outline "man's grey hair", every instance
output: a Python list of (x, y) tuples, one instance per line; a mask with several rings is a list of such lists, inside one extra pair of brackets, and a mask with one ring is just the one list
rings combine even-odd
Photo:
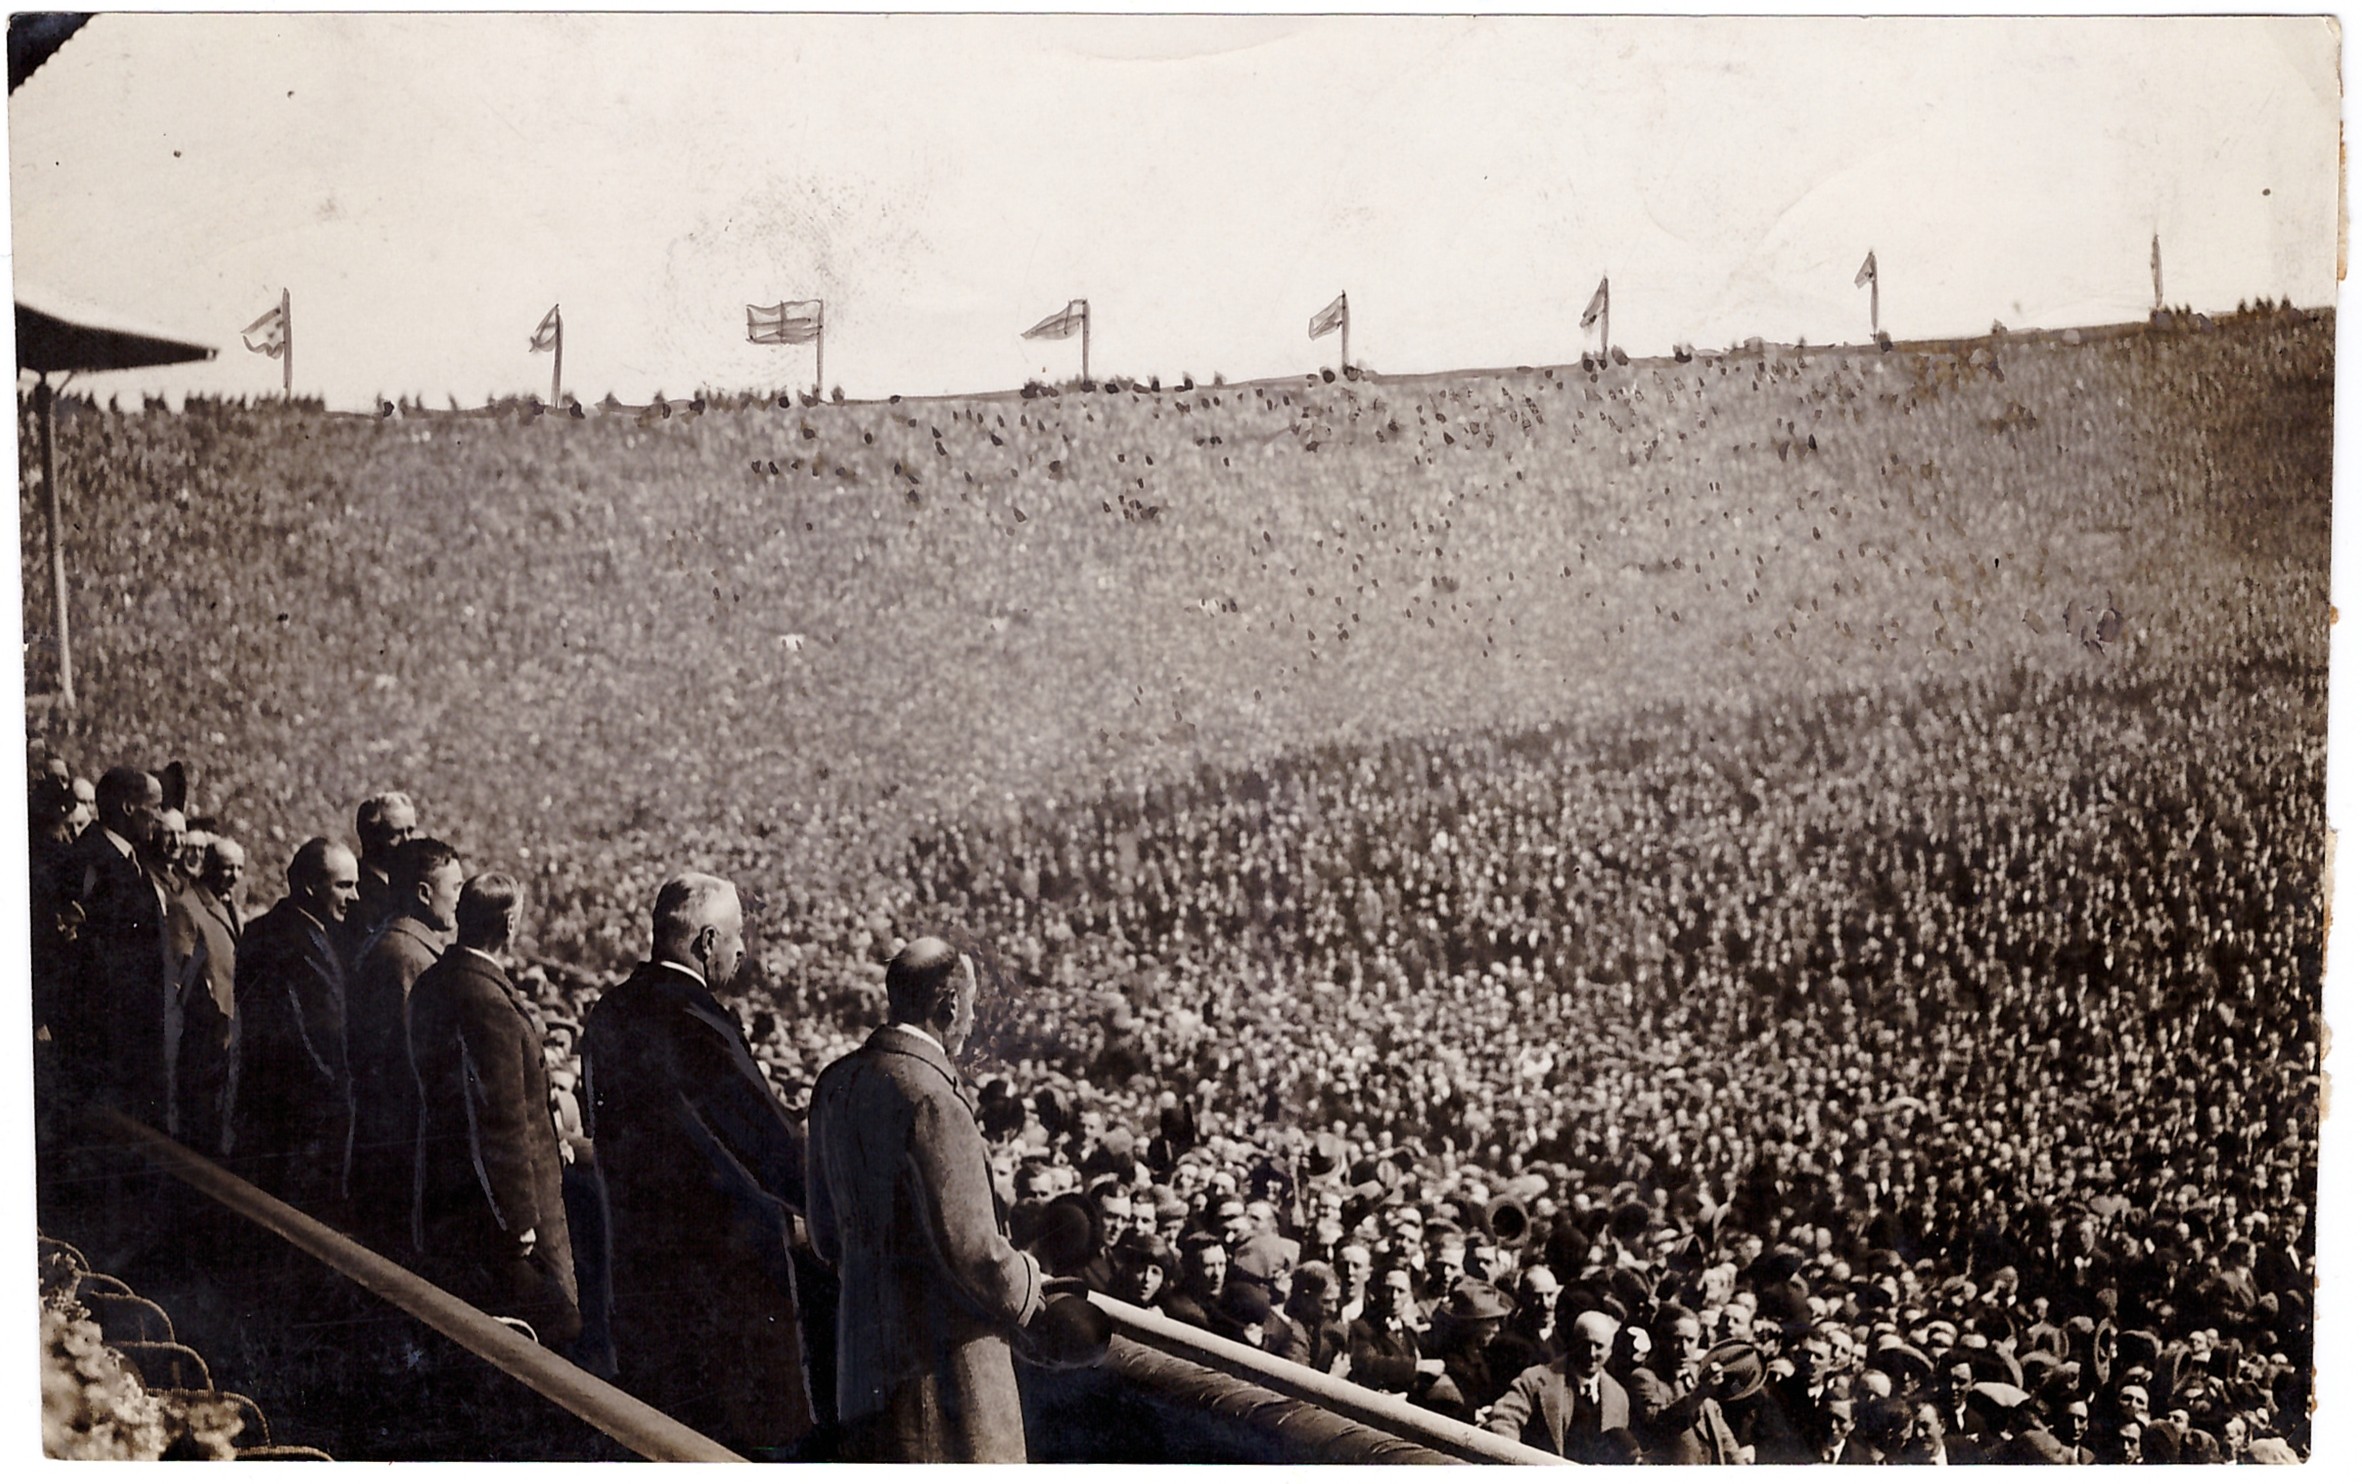
[(694, 937), (699, 930), (714, 923), (727, 905), (738, 902), (736, 887), (726, 879), (702, 873), (684, 872), (666, 881), (658, 891), (652, 915), (653, 940), (656, 945), (681, 944)]

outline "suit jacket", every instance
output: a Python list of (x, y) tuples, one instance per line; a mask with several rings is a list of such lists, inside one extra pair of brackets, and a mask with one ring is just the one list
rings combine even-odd
[(1366, 1313), (1348, 1326), (1349, 1376), (1356, 1384), (1382, 1391), (1408, 1395), (1420, 1382), (1416, 1364), (1421, 1358), (1418, 1337), (1407, 1325), (1398, 1330), (1388, 1330), (1380, 1319)]
[(1717, 1401), (1670, 1381), (1645, 1366), (1631, 1374), (1627, 1390), (1633, 1406), (1636, 1436), (1643, 1448), (1645, 1461), (1653, 1464), (1716, 1465), (1737, 1463), (1739, 1445)]
[(168, 933), (177, 982), (167, 1009), (167, 1054), (172, 1093), (169, 1133), (209, 1156), (221, 1152), (230, 1040), (235, 1010), (235, 972), (243, 922), (236, 908), (199, 883), (191, 882), (168, 903)]
[(1025, 1461), (1025, 1436), (1009, 1336), (1043, 1308), (1042, 1274), (1036, 1260), (1012, 1247), (995, 1214), (986, 1146), (951, 1059), (924, 1035), (888, 1025), (822, 1072), (812, 1096), (811, 1125), (814, 1156), (812, 1235), (820, 1257), (840, 1273), (838, 1412), (856, 1451), (876, 1461)]
[(349, 972), (357, 969), (362, 957), (372, 944), (380, 928), (400, 912), (389, 878), (366, 862), (359, 868), (356, 900), (349, 910), (345, 921), (333, 935)]
[(614, 1339), (624, 1387), (718, 1440), (743, 1448), (792, 1448), (811, 1432), (814, 1422), (792, 1245), (806, 1190), (803, 1142), (756, 1061), (734, 1014), (684, 968), (644, 963), (596, 1003), (587, 1017), (583, 1040), (586, 1130), (593, 1141), (609, 1214)]
[(340, 1219), (349, 1184), (354, 1108), (346, 1045), (346, 981), (328, 929), (287, 898), (249, 925), (242, 938), (236, 968), (234, 1021), (229, 1058), (225, 1152), (264, 1189), (327, 1219)]
[[(413, 1178), (422, 1102), (408, 1034), (408, 1007), (415, 983), (445, 954), (443, 936), (407, 912), (383, 923), (359, 956), (350, 984), (347, 1043), (355, 1093), (355, 1215), (363, 1229), (382, 1239), (401, 1243), (413, 1237)], [(492, 966), (469, 955), (473, 963), (490, 971)], [(539, 1105), (547, 1106), (546, 1088)]]
[(1486, 1430), (1519, 1439), (1529, 1445), (1579, 1462), (1604, 1463), (1619, 1461), (1613, 1448), (1603, 1435), (1631, 1427), (1631, 1410), (1628, 1392), (1611, 1376), (1602, 1373), (1599, 1379), (1600, 1394), (1597, 1404), (1586, 1401), (1576, 1389), (1563, 1358), (1523, 1372), (1494, 1405)]
[[(546, 1344), (565, 1344), (581, 1330), (572, 1252), (542, 1039), (503, 969), (480, 954), (455, 948), (419, 975), (411, 992), (405, 1069), (416, 1066), (419, 1113), (415, 1146), (415, 1238), (424, 1269), (459, 1285), (454, 1291), (491, 1311), (526, 1318)], [(522, 1258), (518, 1242), (529, 1231), (536, 1237), (532, 1261)]]
[(53, 1033), (67, 1062), (96, 1094), (160, 1129), (166, 1124), (170, 1081), (166, 1064), (166, 1004), (175, 979), (170, 961), (164, 896), (143, 865), (119, 851), (103, 828), (93, 824), (77, 839), (66, 862), (66, 886), (82, 914), (70, 994)]

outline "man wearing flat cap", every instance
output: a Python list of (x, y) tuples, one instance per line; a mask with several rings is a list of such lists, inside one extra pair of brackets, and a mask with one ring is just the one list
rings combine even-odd
[(996, 1216), (985, 1140), (971, 1112), (955, 1064), (974, 1026), (978, 989), (975, 961), (938, 937), (921, 937), (894, 955), (885, 973), (889, 1024), (823, 1071), (814, 1089), (811, 1111), (813, 1245), (840, 1276), (838, 1407), (848, 1458), (880, 1462), (1025, 1462), (1028, 1454), (1010, 1339), (1046, 1308), (1040, 1264), (1011, 1245)]

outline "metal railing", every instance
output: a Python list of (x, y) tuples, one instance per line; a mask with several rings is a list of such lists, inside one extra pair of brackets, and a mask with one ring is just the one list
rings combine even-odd
[(235, 1213), (297, 1247), (340, 1274), (431, 1327), (643, 1458), (667, 1462), (747, 1461), (735, 1453), (635, 1397), (595, 1377), (399, 1265), (375, 1253), (117, 1110), (93, 1109), (94, 1124), (122, 1138), (155, 1165)]
[[(1093, 1294), (1091, 1300), (1110, 1316), (1116, 1330), (1108, 1365), (1124, 1382), (1271, 1434), (1297, 1450), (1333, 1462), (1564, 1464), (1565, 1459), (1233, 1341), (1108, 1296)], [(745, 1461), (737, 1454), (526, 1338), (469, 1304), (117, 1110), (92, 1109), (89, 1117), (163, 1170), (234, 1213), (275, 1235), (447, 1337), (643, 1458), (659, 1461)]]
[[(1423, 1449), (1443, 1461), (1530, 1465), (1564, 1465), (1568, 1461), (1523, 1443), (1413, 1405), (1405, 1399), (1355, 1384), (1108, 1296), (1093, 1293), (1090, 1299), (1112, 1318), (1118, 1339), (1109, 1360), (1120, 1369), (1136, 1364), (1122, 1344), (1215, 1371), (1240, 1384), (1305, 1404), (1367, 1431), (1375, 1438)], [(1382, 1447), (1371, 1462), (1390, 1451)]]

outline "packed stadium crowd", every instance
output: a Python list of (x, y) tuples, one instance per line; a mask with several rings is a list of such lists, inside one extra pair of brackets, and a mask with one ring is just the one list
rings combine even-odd
[[(597, 1165), (580, 1030), (647, 939), (647, 906), (684, 862), (740, 883), (750, 922), (742, 1032), (788, 1119), (805, 1117), (818, 1076), (886, 1016), (886, 961), (923, 931), (954, 935), (990, 983), (968, 1064), (1008, 1233), (1050, 1273), (1573, 1457), (1675, 1461), (2283, 1461), (2309, 1438), (2324, 820), (2326, 428), (2290, 410), (2326, 352), (2316, 326), (2275, 322), (2205, 340), (1914, 357), (1739, 357), (1407, 387), (1358, 381), (975, 404), (707, 412), (704, 430), (326, 422), (296, 458), (256, 408), (83, 422), (82, 461), (163, 497), (104, 530), (100, 677), (174, 668), (177, 692), (96, 680), (105, 761), (202, 758), (185, 776), (96, 788), (35, 757), (35, 924), (73, 921), (51, 856), (132, 791), (155, 816), (133, 847), (181, 899), (174, 1051), (157, 1053), (149, 1111), (198, 1144), (219, 1137), (221, 1067), (184, 1063), (195, 1023), (230, 1048), (238, 996), (189, 972), (203, 913), (276, 880), (372, 776), (422, 780), (362, 808), (348, 958), (455, 858), (508, 871), (522, 906), (507, 957), (534, 1022), (571, 1193)], [(2270, 389), (2211, 421), (2188, 413), (2233, 367)], [(462, 847), (398, 867), (387, 816)], [(586, 1271), (579, 1358), (615, 1339)], [(329, 718), (361, 748), (290, 745)]]

